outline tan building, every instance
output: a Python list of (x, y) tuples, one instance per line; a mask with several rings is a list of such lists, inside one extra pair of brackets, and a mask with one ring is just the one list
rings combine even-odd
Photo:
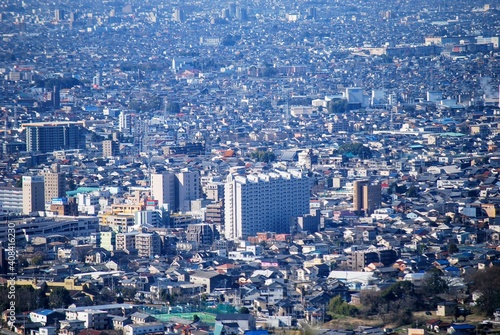
[(132, 252), (136, 250), (135, 242), (136, 236), (140, 233), (136, 232), (131, 232), (127, 233), (118, 233), (116, 236), (116, 250), (123, 250), (128, 253)]
[(44, 191), (45, 203), (49, 203), (55, 198), (61, 198), (65, 196), (65, 187), (66, 183), (64, 174), (59, 172), (43, 172), (44, 182)]
[(45, 202), (44, 201), (45, 197), (44, 192), (44, 176), (23, 176), (22, 180), (23, 200), (23, 213), (28, 215), (34, 212), (40, 211), (44, 211)]
[(373, 185), (367, 180), (358, 180), (353, 182), (353, 210), (358, 213), (363, 211), (367, 214), (371, 214), (375, 209), (380, 208), (381, 202), (381, 185)]
[(103, 152), (103, 156), (104, 158), (117, 156), (119, 152), (119, 144), (117, 141), (109, 140), (104, 140), (102, 143), (103, 147), (102, 152)]

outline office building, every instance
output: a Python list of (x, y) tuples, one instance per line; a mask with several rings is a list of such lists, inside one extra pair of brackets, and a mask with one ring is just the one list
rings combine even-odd
[(30, 123), (22, 125), (26, 133), (26, 148), (28, 152), (40, 152), (44, 153), (58, 150), (77, 149), (82, 148), (82, 138), (81, 134), (82, 124), (81, 122), (47, 122), (45, 123)]
[(51, 203), (52, 199), (61, 198), (65, 197), (65, 187), (66, 185), (65, 174), (60, 172), (46, 172), (42, 173), (44, 180), (44, 203)]
[(117, 141), (109, 140), (104, 140), (102, 143), (103, 147), (102, 151), (103, 153), (103, 157), (105, 158), (110, 157), (114, 157), (118, 155), (119, 153), (119, 144)]
[(225, 185), (225, 196), (224, 200), (225, 210), (225, 236), (229, 239), (244, 239), (250, 236), (255, 236), (257, 232), (263, 232), (290, 233), (291, 218), (309, 213), (310, 180), (299, 171), (277, 171), (266, 174), (243, 176), (229, 176)]
[(201, 197), (201, 190), (199, 172), (197, 171), (183, 171), (178, 173), (170, 172), (166, 172), (159, 174), (151, 174), (151, 194), (154, 200), (157, 200), (159, 206), (166, 204), (168, 204), (170, 210), (177, 212), (179, 211), (184, 212), (190, 210), (190, 201), (202, 198)]
[(23, 213), (28, 215), (34, 212), (43, 211), (45, 207), (44, 180), (44, 176), (23, 176), (22, 181), (23, 203)]
[(353, 182), (353, 210), (359, 214), (363, 211), (367, 215), (373, 213), (374, 210), (380, 208), (381, 204), (381, 184), (373, 185), (367, 180), (358, 180)]

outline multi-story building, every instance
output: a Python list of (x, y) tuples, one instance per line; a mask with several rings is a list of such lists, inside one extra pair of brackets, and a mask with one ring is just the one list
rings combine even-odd
[(127, 233), (118, 233), (116, 236), (116, 250), (122, 250), (128, 253), (132, 253), (136, 251), (135, 241), (136, 237), (136, 235), (140, 233), (138, 232), (131, 232)]
[(210, 245), (214, 242), (215, 234), (215, 230), (214, 225), (210, 224), (206, 224), (202, 223), (203, 224), (189, 224), (186, 233), (186, 240), (196, 242), (201, 245)]
[(277, 171), (266, 174), (250, 175), (245, 177), (229, 175), (225, 187), (225, 236), (229, 239), (243, 239), (249, 236), (255, 236), (257, 232), (273, 231), (279, 233), (290, 233), (290, 218), (309, 213), (310, 180), (299, 171)]
[(102, 148), (103, 156), (104, 158), (117, 156), (119, 153), (119, 142), (111, 140), (104, 140), (102, 143)]
[(75, 149), (79, 149), (82, 143), (81, 136), (82, 122), (47, 122), (45, 123), (33, 123), (23, 124), (22, 126), (26, 131), (26, 143), (27, 151), (32, 152), (50, 152), (58, 150)]
[(380, 208), (381, 204), (381, 185), (373, 185), (367, 180), (356, 180), (353, 184), (353, 210), (358, 213), (364, 212), (366, 214), (371, 214), (376, 209)]
[(387, 267), (392, 265), (397, 259), (398, 255), (396, 251), (392, 249), (388, 248), (379, 248), (377, 249), (363, 250), (355, 251), (349, 254), (347, 258), (347, 263), (348, 267), (354, 271), (359, 271), (361, 270), (371, 263), (381, 263)]
[(23, 176), (22, 180), (23, 204), (23, 213), (28, 215), (34, 212), (40, 211), (44, 211), (45, 205), (44, 198), (45, 200), (44, 187), (44, 176)]
[(65, 190), (66, 182), (64, 173), (56, 172), (43, 172), (44, 182), (44, 193), (45, 203), (49, 203), (55, 198), (63, 198), (65, 195)]
[(0, 187), (0, 210), (5, 213), (23, 213), (23, 189), (18, 187)]
[(159, 174), (151, 174), (151, 194), (154, 199), (158, 201), (158, 205), (169, 204), (169, 210), (176, 212), (185, 212), (190, 210), (190, 201), (202, 198), (201, 197), (201, 192), (199, 172), (197, 171), (183, 171), (175, 173), (171, 172), (166, 172)]
[(160, 236), (156, 233), (138, 233), (135, 238), (135, 244), (139, 257), (153, 257), (161, 253), (161, 243)]
[(131, 113), (125, 111), (121, 111), (119, 115), (119, 121), (118, 128), (120, 132), (127, 134), (131, 134), (132, 132), (132, 114), (129, 114)]

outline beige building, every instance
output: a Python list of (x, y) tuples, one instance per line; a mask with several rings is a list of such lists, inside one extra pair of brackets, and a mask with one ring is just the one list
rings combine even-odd
[(161, 253), (161, 243), (160, 236), (155, 233), (141, 233), (136, 235), (135, 240), (135, 244), (139, 257), (152, 257)]
[(28, 215), (34, 212), (40, 211), (44, 211), (44, 201), (45, 197), (44, 190), (44, 176), (23, 176), (22, 180), (23, 200), (23, 213)]
[(140, 234), (137, 232), (132, 232), (128, 233), (118, 233), (116, 236), (116, 250), (123, 250), (127, 252), (131, 252), (136, 250), (135, 240), (137, 235)]
[(119, 144), (117, 141), (109, 140), (105, 140), (102, 142), (103, 148), (102, 147), (103, 156), (104, 158), (117, 156), (119, 152)]
[(44, 191), (45, 203), (50, 203), (53, 198), (61, 198), (65, 196), (65, 177), (63, 173), (57, 172), (43, 172), (44, 182)]

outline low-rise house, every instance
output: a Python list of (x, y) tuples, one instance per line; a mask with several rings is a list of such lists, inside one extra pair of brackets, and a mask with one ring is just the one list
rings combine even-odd
[(153, 334), (163, 335), (165, 328), (164, 324), (160, 322), (155, 322), (151, 323), (137, 324), (132, 324), (124, 326), (123, 329), (123, 335), (155, 335)]

